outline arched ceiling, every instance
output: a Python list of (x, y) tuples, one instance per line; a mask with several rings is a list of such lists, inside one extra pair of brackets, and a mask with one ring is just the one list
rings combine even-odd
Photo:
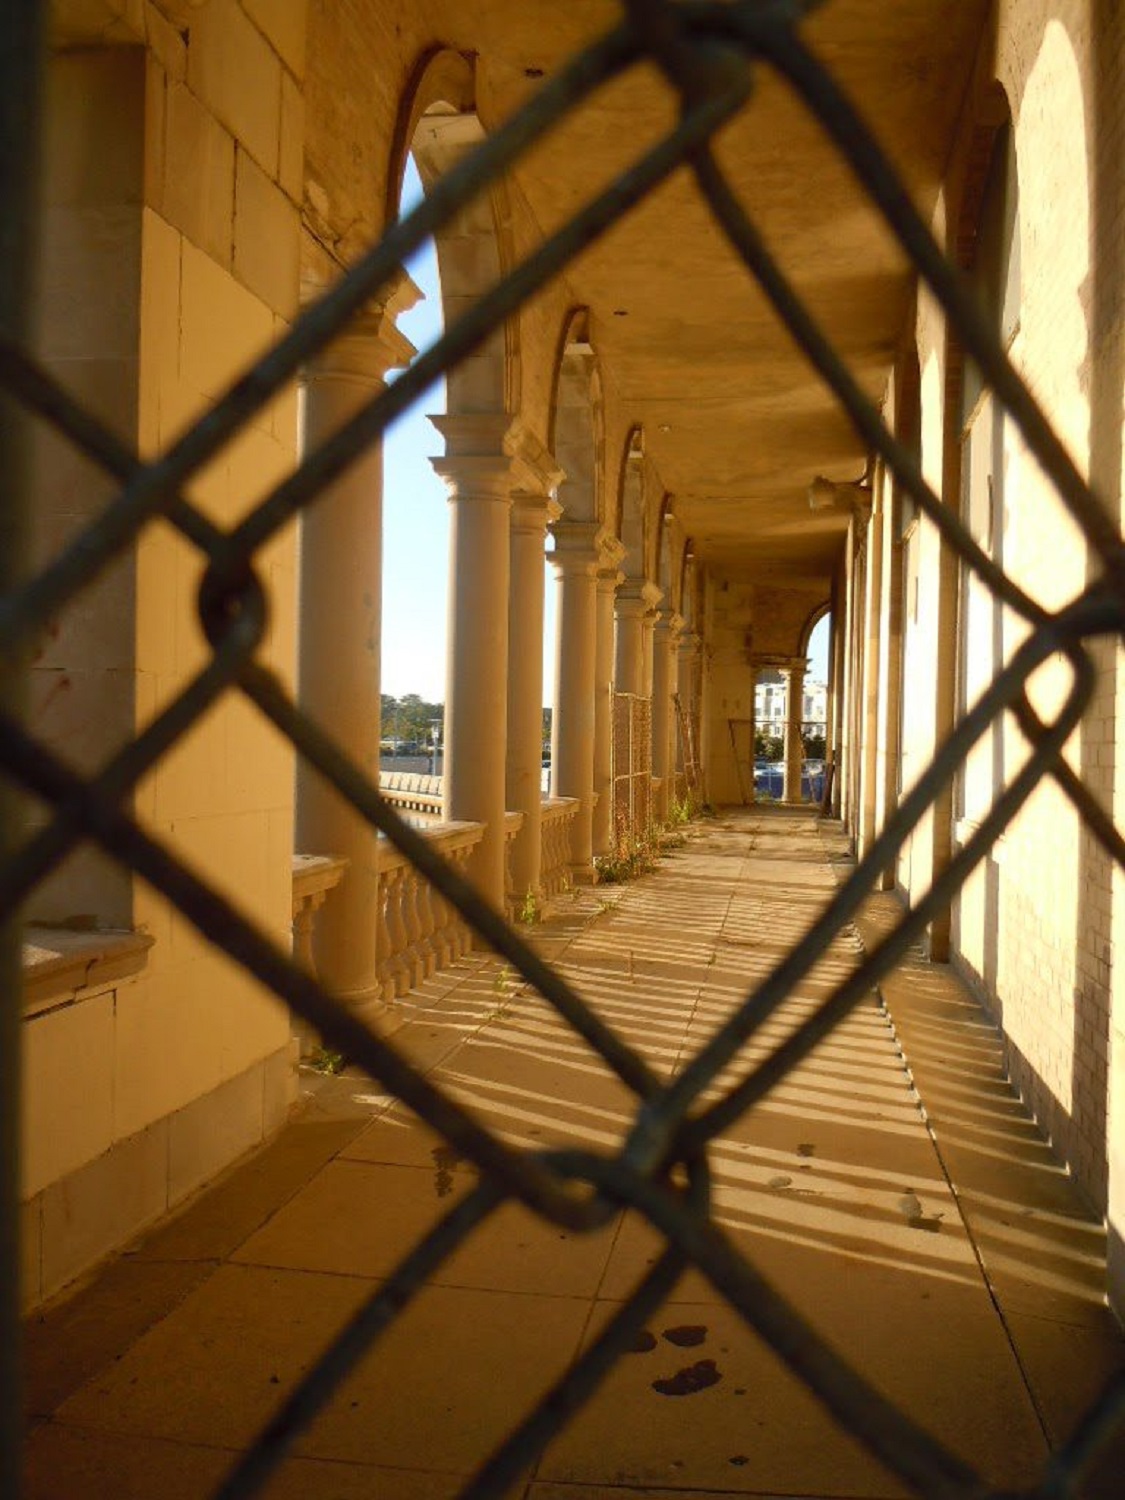
[[(573, 303), (589, 307), (589, 337), (628, 420), (643, 425), (649, 455), (699, 560), (732, 576), (809, 579), (828, 576), (839, 553), (846, 518), (839, 510), (809, 511), (806, 487), (817, 473), (842, 482), (860, 477), (868, 456), (834, 401), (794, 348), (767, 303), (716, 227), (687, 169), (681, 169), (566, 272)], [(716, 153), (733, 189), (870, 398), (880, 399), (912, 298), (911, 267), (808, 111), (762, 67), (747, 108), (718, 137)], [(989, 6), (985, 0), (826, 0), (803, 27), (808, 40), (882, 140), (925, 216), (932, 213)], [(610, 0), (418, 0), (433, 38), (476, 55), (476, 104), (486, 130), (493, 130), (580, 47), (621, 20), (622, 7)], [(645, 65), (598, 92), (516, 166), (515, 188), (546, 235), (622, 172), (676, 119), (677, 97), (653, 66)], [(389, 0), (367, 0), (382, 13), (395, 11)]]

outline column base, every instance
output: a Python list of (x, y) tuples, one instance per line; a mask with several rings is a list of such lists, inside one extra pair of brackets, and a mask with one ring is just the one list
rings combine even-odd
[(568, 871), (572, 884), (576, 886), (592, 886), (597, 884), (599, 878), (597, 869), (594, 864), (588, 865), (568, 865)]
[[(392, 1016), (393, 1005), (384, 997), (380, 985), (369, 989), (335, 995), (336, 999), (345, 1006), (349, 1013), (359, 1018), (372, 1032), (382, 1036), (397, 1028), (393, 1023), (388, 1027), (388, 1018)], [(290, 1011), (290, 1033), (298, 1048), (299, 1059), (304, 1061), (324, 1045), (324, 1038), (315, 1028), (295, 1011)]]

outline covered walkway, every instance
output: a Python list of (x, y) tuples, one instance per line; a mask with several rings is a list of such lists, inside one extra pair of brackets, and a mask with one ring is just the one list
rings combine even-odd
[[(1028, 1486), (1125, 1352), (1104, 1304), (1104, 1235), (1003, 1079), (999, 1038), (948, 970), (910, 962), (764, 1103), (732, 1129), (714, 1155), (720, 1220), (762, 1270), (878, 1385), (1000, 1487)], [(364, 1079), (307, 1075), (305, 1109), (283, 1136), (29, 1327), (29, 1495), (49, 1500), (182, 1500), (207, 1494), (346, 1315), (470, 1181), (472, 1171)], [(486, 1224), (412, 1305), (301, 1443), (269, 1495), (443, 1500), (562, 1369), (654, 1259), (656, 1236), (627, 1214), (591, 1239), (574, 1239), (514, 1208)], [(894, 1496), (903, 1488), (833, 1423), (697, 1274), (690, 1274), (599, 1394), (515, 1492), (534, 1500), (743, 1495)], [(838, 825), (764, 807), (694, 824), (651, 877), (568, 896), (536, 933), (543, 950), (657, 1068), (671, 1075), (752, 982), (786, 952), (826, 899), (847, 856)], [(522, 1143), (616, 1146), (631, 1124), (630, 1097), (591, 1054), (498, 962), (474, 954), (407, 997), (399, 1039), (415, 1059), (507, 1135)], [(896, 909), (880, 895), (789, 1006), (789, 1019), (807, 1009)]]

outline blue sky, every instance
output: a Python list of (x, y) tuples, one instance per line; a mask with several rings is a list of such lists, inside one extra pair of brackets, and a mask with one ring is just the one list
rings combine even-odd
[[(381, 691), (399, 697), (414, 691), (426, 701), (444, 701), (447, 630), (447, 596), (449, 572), (449, 505), (445, 488), (428, 461), (444, 452), (443, 439), (427, 417), (445, 412), (445, 391), (443, 382), (433, 389), (388, 431), (384, 444), (383, 579)], [(428, 348), (442, 332), (440, 286), (436, 255), (431, 241), (408, 264), (408, 271), (423, 293), (423, 299), (399, 320), (399, 327), (420, 351)], [(552, 691), (556, 609), (553, 571), (545, 565), (544, 702), (550, 702)], [(408, 158), (402, 209), (408, 212), (422, 192), (412, 158)]]
[[(444, 485), (434, 473), (428, 460), (443, 453), (443, 439), (427, 417), (445, 411), (445, 391), (443, 382), (434, 388), (388, 431), (384, 444), (382, 655), (382, 691), (397, 697), (414, 692), (427, 701), (444, 701), (449, 561), (449, 506)], [(442, 329), (440, 289), (436, 256), (432, 243), (424, 247), (408, 264), (409, 273), (425, 295), (415, 308), (400, 318), (399, 327), (421, 351), (439, 338)], [(544, 702), (551, 701), (555, 629), (555, 588), (552, 571), (547, 567), (544, 657)], [(826, 678), (827, 621), (818, 626), (810, 646), (812, 679)], [(412, 159), (408, 160), (402, 207), (407, 212), (422, 192)]]

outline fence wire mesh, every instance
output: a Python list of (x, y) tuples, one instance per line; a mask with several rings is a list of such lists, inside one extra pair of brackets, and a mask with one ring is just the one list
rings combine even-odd
[[(33, 578), (13, 576), (20, 552), (12, 540), (0, 610), (0, 659), (6, 664), (0, 757), (6, 779), (52, 812), (30, 836), (6, 800), (0, 857), (0, 906), (13, 952), (21, 901), (84, 840), (148, 881), (214, 942), (478, 1167), (481, 1184), (420, 1241), (332, 1342), (217, 1492), (226, 1500), (257, 1494), (300, 1434), (423, 1283), (502, 1203), (515, 1198), (571, 1232), (595, 1229), (626, 1205), (658, 1229), (666, 1248), (640, 1286), (538, 1406), (519, 1420), (461, 1495), (499, 1496), (598, 1385), (687, 1267), (694, 1264), (860, 1442), (923, 1496), (979, 1496), (987, 1483), (848, 1365), (739, 1253), (712, 1220), (707, 1148), (723, 1129), (776, 1086), (916, 942), (1044, 777), (1054, 777), (1112, 858), (1125, 867), (1125, 845), (1112, 822), (1060, 755), (1095, 686), (1088, 642), (1125, 629), (1120, 537), (924, 224), (875, 139), (802, 37), (800, 21), (825, 0), (759, 0), (723, 4), (624, 0), (621, 24), (565, 64), (511, 120), (447, 175), (167, 451), (144, 463), (29, 357), (17, 305), (26, 292), (17, 256), (4, 266), (0, 363), (8, 539), (14, 539), (22, 488), (16, 457), (29, 418), (45, 421), (120, 485), (115, 498)], [(685, 164), (722, 231), (864, 440), (957, 555), (1029, 627), (1026, 639), (953, 731), (814, 926), (667, 1085), (386, 801), (257, 658), (266, 624), (265, 593), (254, 568), (263, 548), (440, 376), (477, 347), (586, 246)], [(130, 795), (148, 770), (225, 694), (243, 694), (593, 1047), (636, 1097), (635, 1123), (620, 1153), (514, 1150), (414, 1069), (392, 1044), (371, 1032), (130, 814)], [(987, 554), (927, 482), (913, 454), (891, 433), (774, 259), (711, 152), (714, 133), (748, 102), (756, 69), (771, 68), (790, 84), (851, 166), (1101, 561), (1101, 573), (1074, 602), (1053, 613), (1034, 601)], [(459, 318), (405, 373), (313, 452), (233, 529), (224, 530), (185, 497), (185, 486), (392, 278), (405, 259), (565, 116), (609, 80), (646, 61), (661, 68), (680, 97), (679, 117), (669, 133)], [(12, 675), (49, 623), (159, 519), (176, 527), (207, 560), (198, 613), (212, 656), (179, 695), (94, 775), (81, 776), (23, 723)], [(1013, 714), (1033, 750), (923, 899), (791, 1034), (748, 1073), (738, 1060), (742, 1050), (827, 950), (993, 720)], [(4, 249), (14, 233), (29, 236), (30, 66), (36, 36), (4, 21)], [(1109, 1387), (1044, 1473), (1041, 1494), (1073, 1494), (1125, 1414), (1125, 1379)], [(1029, 677), (1056, 652), (1070, 661), (1074, 684), (1056, 721), (1043, 724), (1028, 699)], [(18, 1217), (11, 1170), (3, 1213), (8, 1254)], [(15, 1431), (6, 1387), (5, 1437)], [(710, 1097), (728, 1068), (736, 1081)], [(4, 1047), (9, 1079), (17, 1048)]]
[(651, 700), (634, 694), (613, 693), (612, 766), (614, 846), (617, 854), (624, 854), (646, 840), (651, 832), (652, 814)]

